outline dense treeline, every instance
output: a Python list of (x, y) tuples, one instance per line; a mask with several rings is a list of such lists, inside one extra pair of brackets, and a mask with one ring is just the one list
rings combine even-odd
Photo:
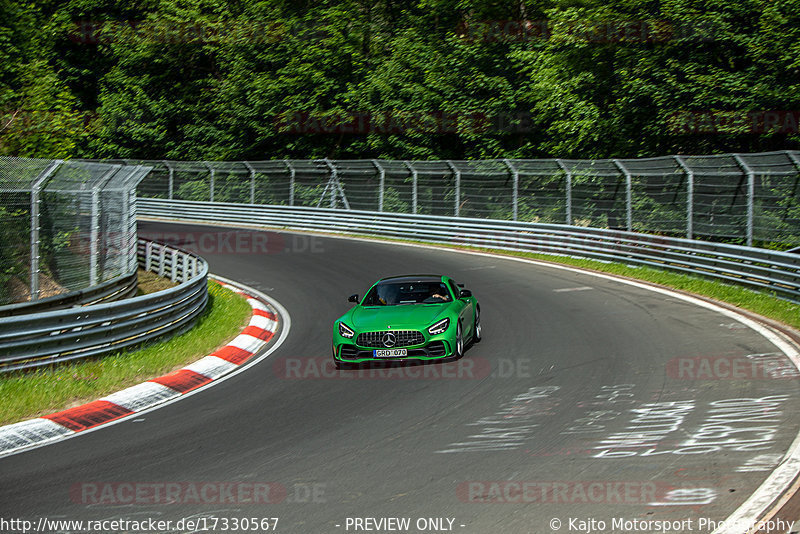
[(0, 154), (43, 157), (114, 157), (192, 159), (352, 158), (637, 157), (677, 153), (748, 152), (800, 147), (797, 121), (800, 104), (800, 0), (525, 0), (486, 2), (471, 0), (216, 1), (152, 0), (0, 0)]

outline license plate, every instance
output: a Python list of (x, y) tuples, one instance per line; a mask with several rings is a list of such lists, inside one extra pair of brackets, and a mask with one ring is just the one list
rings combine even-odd
[(403, 348), (397, 349), (377, 349), (373, 351), (373, 355), (377, 358), (396, 357), (403, 357), (407, 356), (407, 349)]

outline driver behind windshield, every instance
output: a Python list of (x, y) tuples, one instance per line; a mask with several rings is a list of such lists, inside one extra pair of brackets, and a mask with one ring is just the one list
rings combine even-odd
[(450, 302), (451, 298), (445, 284), (442, 283), (437, 286), (432, 286), (429, 296), (422, 302), (427, 303), (437, 303)]
[(377, 285), (365, 298), (363, 302), (364, 306), (379, 306), (405, 304), (434, 304), (451, 302), (451, 296), (445, 284), (441, 283), (425, 283), (397, 284), (387, 283)]

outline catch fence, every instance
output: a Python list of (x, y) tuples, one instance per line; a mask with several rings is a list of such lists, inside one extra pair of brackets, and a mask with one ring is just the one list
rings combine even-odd
[[(150, 170), (149, 166), (91, 162), (0, 157), (0, 295), (0, 307), (66, 295), (103, 285), (102, 299), (113, 294), (115, 280), (126, 286), (126, 294), (135, 286), (135, 277), (130, 276), (137, 269), (135, 194), (136, 186)], [(94, 298), (99, 296), (87, 291), (87, 297)]]
[(115, 160), (110, 162), (150, 166), (153, 170), (138, 186), (139, 197), (178, 200), (326, 208), (502, 220), (601, 228), (786, 249), (800, 246), (800, 151), (780, 151), (767, 153), (596, 160), (538, 159), (408, 161), (392, 160), (280, 160), (224, 162), (198, 162)]

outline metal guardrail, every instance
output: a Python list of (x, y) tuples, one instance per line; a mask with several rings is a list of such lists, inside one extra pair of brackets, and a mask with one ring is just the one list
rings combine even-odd
[(207, 284), (208, 266), (203, 259), (195, 255), (169, 246), (139, 239), (138, 244), (138, 262), (141, 267), (167, 277), (180, 285), (159, 292), (114, 302), (7, 318), (0, 322), (0, 372), (37, 367), (55, 363), (108, 354), (133, 345), (184, 331), (192, 325), (193, 321), (205, 308), (208, 298)]
[(800, 255), (750, 247), (595, 228), (486, 219), (462, 218), (335, 209), (201, 202), (153, 199), (138, 199), (138, 215), (142, 217), (276, 227), (298, 230), (348, 233), (445, 244), (531, 252), (552, 255), (564, 255), (647, 266), (698, 275), (775, 293), (780, 298), (800, 303)]
[(0, 318), (55, 310), (118, 300), (135, 296), (137, 291), (137, 273), (134, 271), (128, 274), (89, 288), (23, 303), (0, 306)]

